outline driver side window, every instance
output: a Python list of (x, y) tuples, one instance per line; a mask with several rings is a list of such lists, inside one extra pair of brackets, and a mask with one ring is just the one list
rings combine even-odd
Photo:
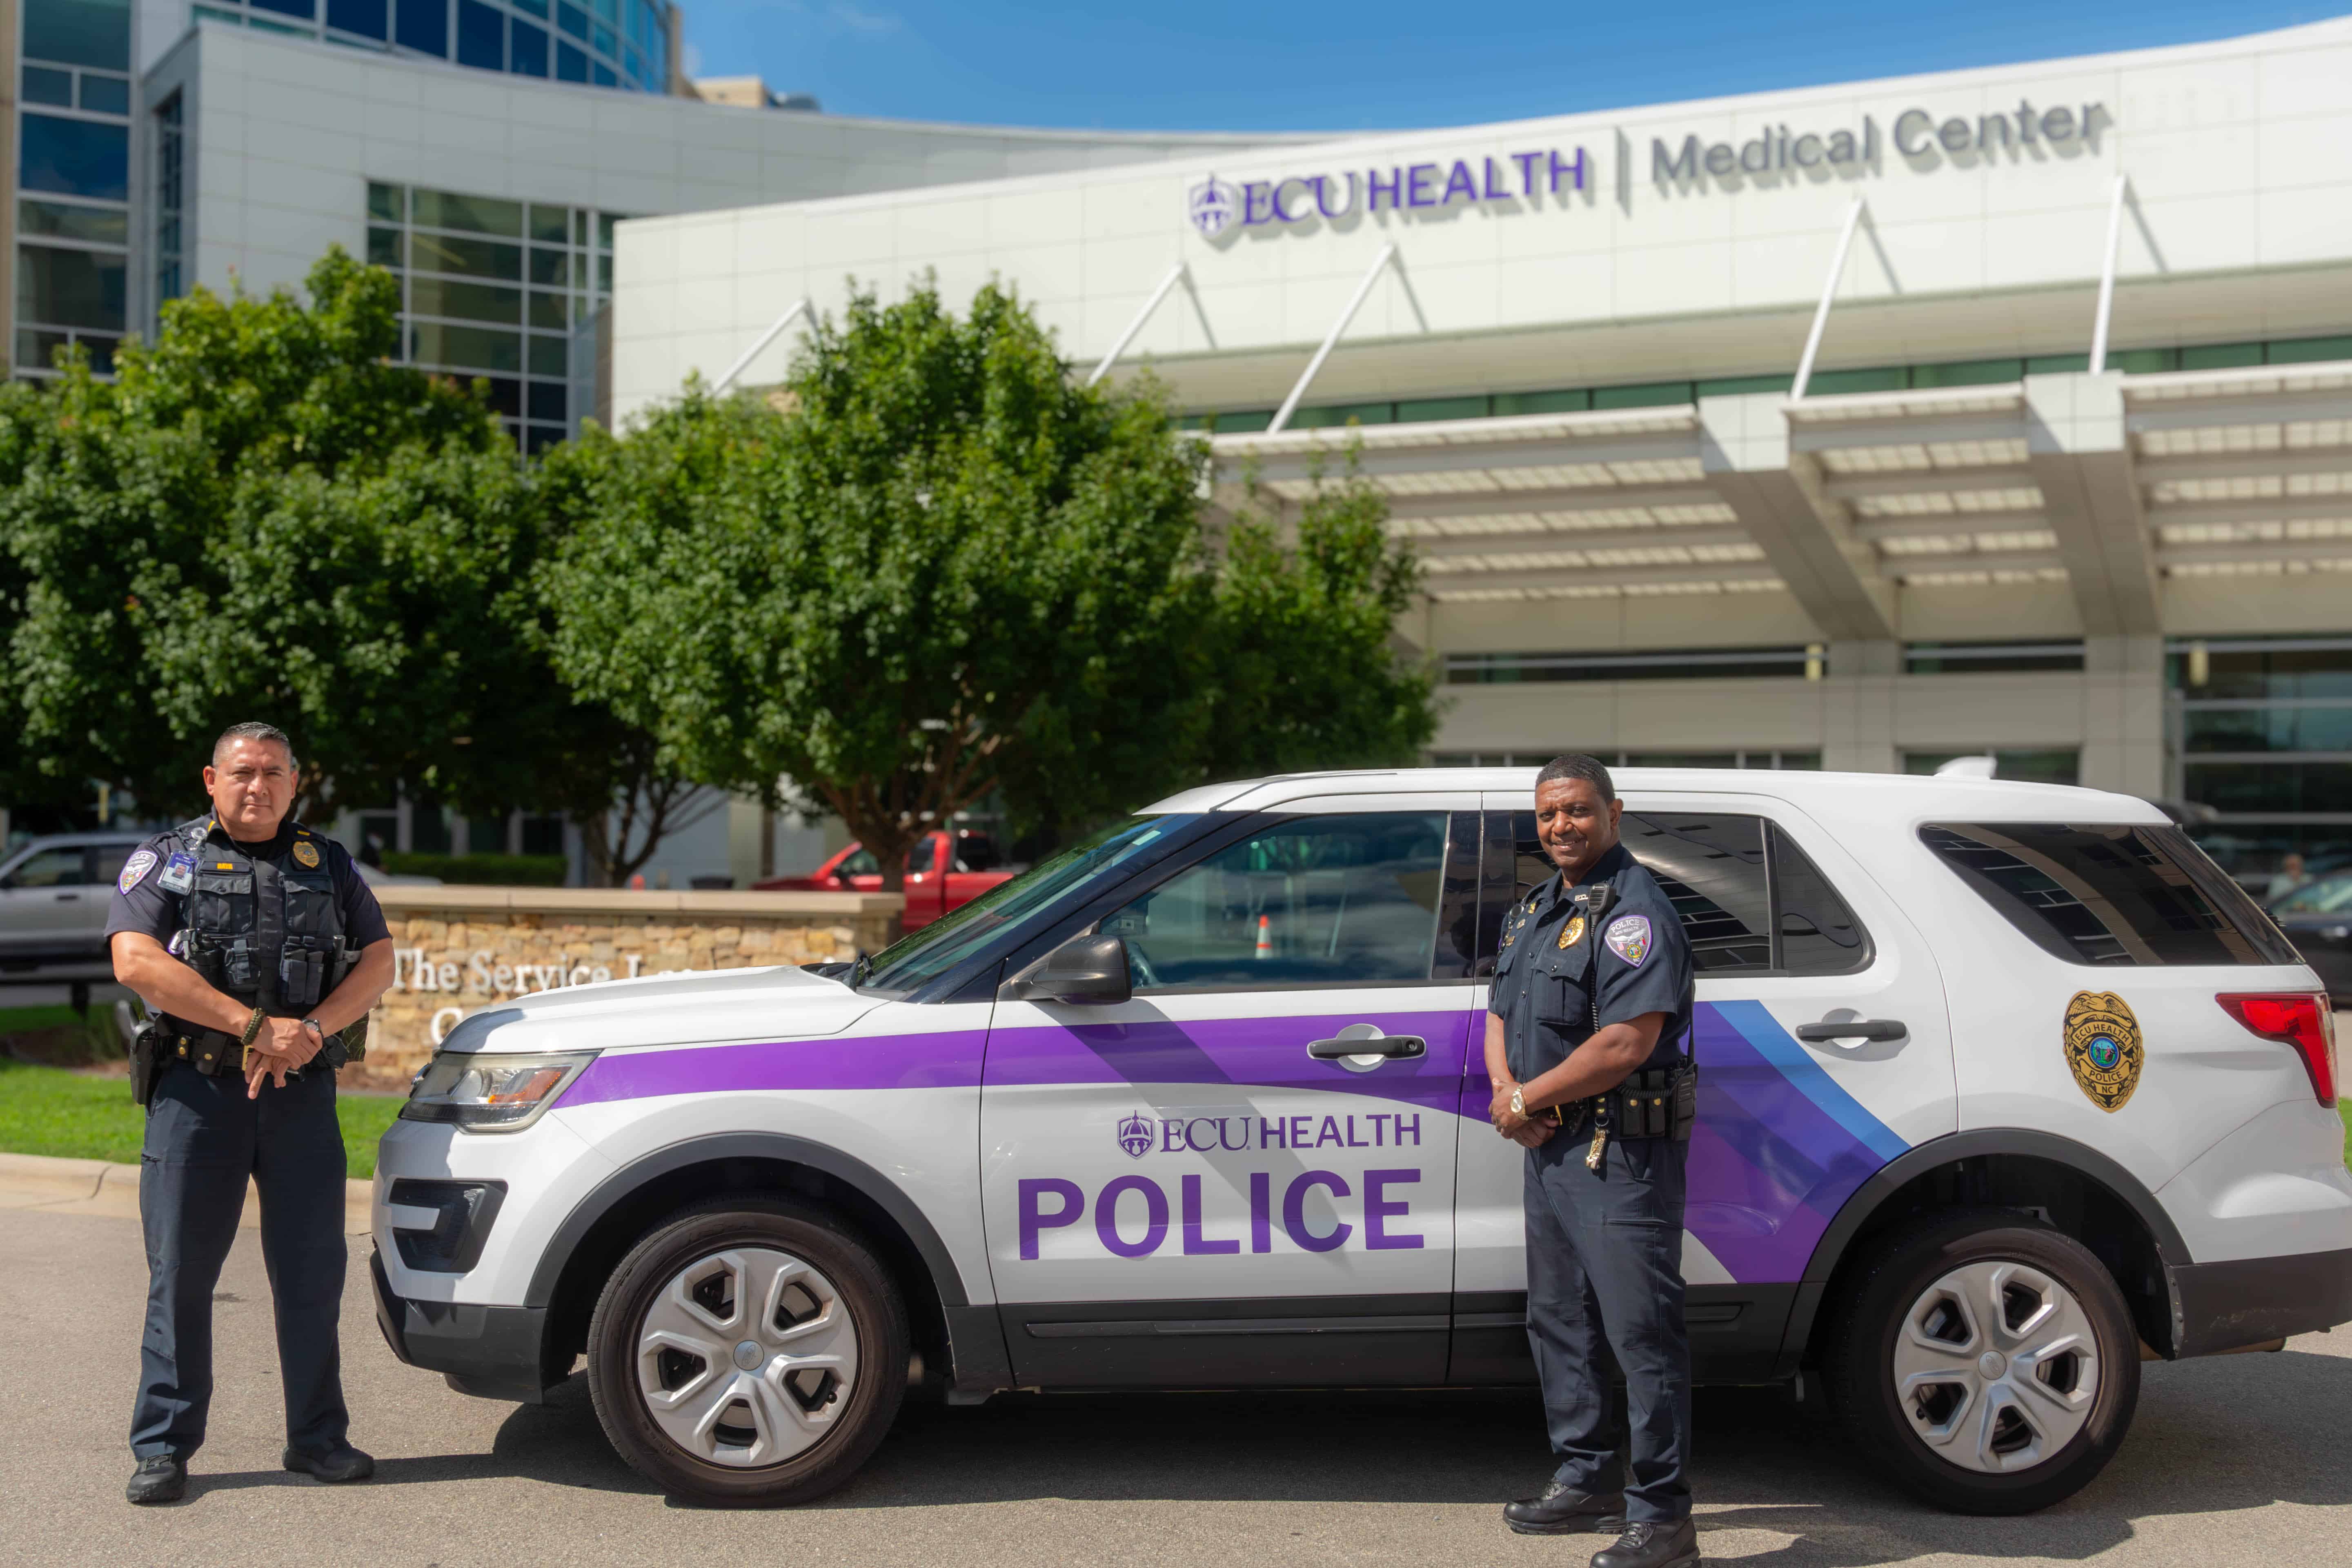
[(6, 886), (16, 889), (68, 887), (85, 885), (89, 879), (86, 874), (87, 851), (79, 847), (46, 849), (31, 856), (7, 878)]
[(1448, 818), (1442, 811), (1309, 816), (1281, 823), (1217, 852), (1101, 921), (1099, 931), (1126, 939), (1136, 993), (1200, 989), (1263, 989), (1428, 981), (1437, 948)]

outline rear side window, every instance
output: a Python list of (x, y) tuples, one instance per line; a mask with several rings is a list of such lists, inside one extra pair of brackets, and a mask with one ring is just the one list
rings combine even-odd
[(1920, 829), (1921, 839), (2017, 929), (2047, 952), (2084, 965), (2270, 965), (2299, 963), (2294, 949), (2241, 889), (2176, 826), (2001, 823), (1930, 825)]
[[(1747, 814), (1628, 811), (1621, 823), (1621, 843), (1654, 877), (1675, 908), (1692, 949), (1696, 972), (1708, 975), (1811, 975), (1851, 973), (1867, 966), (1873, 952), (1866, 934), (1828, 879), (1775, 824)], [(1489, 914), (1482, 923), (1477, 974), (1492, 974), (1501, 920), (1511, 903), (1550, 878), (1554, 870), (1536, 838), (1532, 812), (1489, 813)]]

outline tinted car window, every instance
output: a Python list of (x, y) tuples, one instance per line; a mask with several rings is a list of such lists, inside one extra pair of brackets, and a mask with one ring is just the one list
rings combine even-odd
[[(1778, 827), (1746, 814), (1626, 812), (1621, 823), (1621, 842), (1654, 876), (1675, 906), (1692, 947), (1696, 971), (1706, 974), (1832, 973), (1857, 971), (1870, 962), (1871, 943), (1849, 908), (1811, 860)], [(1490, 976), (1504, 910), (1551, 876), (1553, 868), (1536, 838), (1533, 812), (1490, 813), (1488, 855), (1488, 914), (1482, 923), (1477, 973)]]
[(31, 855), (10, 874), (7, 879), (8, 886), (18, 888), (44, 888), (84, 885), (86, 879), (87, 850), (79, 846), (45, 849)]
[(1866, 932), (1825, 876), (1777, 825), (1769, 826), (1780, 969), (1790, 974), (1832, 974), (1855, 972), (1868, 965), (1873, 952)]
[(2056, 957), (2084, 965), (2288, 964), (2299, 962), (2293, 948), (2246, 895), (2178, 828), (2169, 826), (2003, 823), (1932, 825), (1920, 829), (1921, 839), (2019, 931)]
[(1098, 930), (1127, 939), (1137, 993), (1177, 989), (1250, 989), (1427, 980), (1436, 952), (1447, 824), (1445, 812), (1309, 816), (1286, 821), (1216, 851), (1101, 921)]

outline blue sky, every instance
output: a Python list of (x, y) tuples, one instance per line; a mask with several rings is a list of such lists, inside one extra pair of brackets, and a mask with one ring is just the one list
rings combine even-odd
[(1049, 3), (1017, 6), (973, 0), (684, 0), (689, 58), (703, 75), (760, 73), (774, 89), (814, 92), (833, 113), (1060, 127), (1196, 130), (1344, 130), (1469, 123), (2210, 39), (2323, 19), (2352, 5), (2259, 0), (1961, 0), (1961, 4), (1781, 0), (1595, 5), (1460, 0), (1162, 0), (1159, 5)]

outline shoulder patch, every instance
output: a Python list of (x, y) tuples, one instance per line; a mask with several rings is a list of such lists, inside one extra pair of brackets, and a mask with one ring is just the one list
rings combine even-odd
[(1653, 929), (1649, 916), (1635, 914), (1623, 916), (1612, 922), (1607, 929), (1604, 940), (1608, 948), (1630, 966), (1638, 968), (1644, 963), (1653, 947)]
[(133, 853), (125, 862), (117, 879), (118, 892), (126, 894), (142, 879), (157, 862), (158, 857), (152, 848), (142, 847)]

